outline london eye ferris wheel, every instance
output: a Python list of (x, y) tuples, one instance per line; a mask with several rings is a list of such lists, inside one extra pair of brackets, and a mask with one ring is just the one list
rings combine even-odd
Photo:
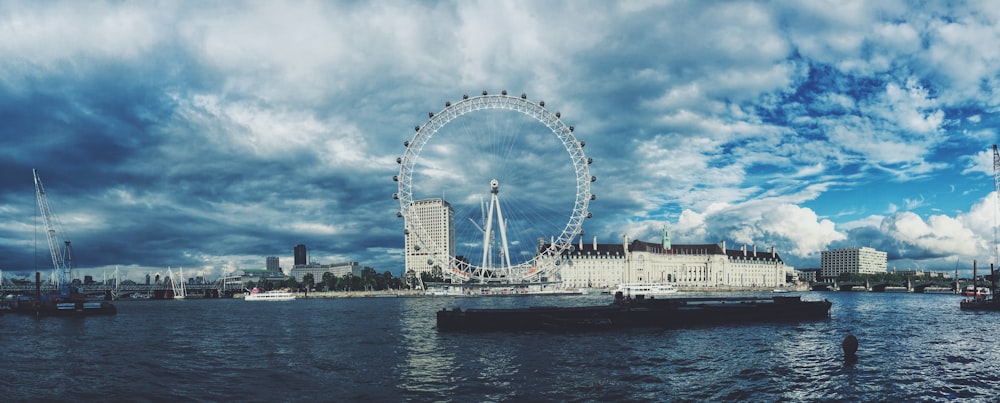
[[(444, 276), (454, 282), (480, 281), (525, 282), (545, 280), (556, 274), (564, 252), (572, 249), (574, 239), (582, 234), (583, 221), (590, 216), (587, 205), (596, 198), (591, 192), (591, 183), (597, 179), (588, 172), (592, 160), (583, 153), (585, 142), (576, 139), (573, 126), (565, 125), (560, 113), (547, 110), (544, 101), (533, 102), (524, 94), (512, 96), (503, 91), (498, 95), (483, 91), (481, 96), (464, 96), (457, 102), (446, 102), (443, 111), (428, 113), (428, 121), (415, 127), (414, 137), (404, 143), (406, 150), (399, 159), (398, 190), (393, 196), (400, 202), (399, 216), (405, 218), (404, 231), (408, 245), (425, 252), (427, 266), (438, 268)], [(418, 218), (418, 200), (444, 198), (454, 209), (454, 248), (450, 250), (435, 228)]]

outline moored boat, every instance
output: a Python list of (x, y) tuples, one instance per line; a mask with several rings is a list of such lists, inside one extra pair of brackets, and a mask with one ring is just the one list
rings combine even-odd
[[(995, 295), (995, 287), (997, 274), (991, 264), (990, 274), (991, 284), (991, 288), (977, 287), (973, 285), (967, 286), (963, 291), (963, 295), (973, 297), (964, 299), (960, 302), (960, 310), (987, 311), (1000, 311), (1000, 302)], [(977, 279), (976, 270), (976, 262), (974, 259), (973, 264), (973, 280)], [(971, 291), (971, 293), (964, 292)]]
[(800, 296), (774, 296), (770, 298), (709, 298), (629, 299), (618, 293), (614, 303), (607, 305), (572, 307), (538, 307), (495, 309), (443, 309), (437, 312), (437, 328), (443, 331), (510, 331), (533, 330), (589, 330), (652, 327), (674, 328), (707, 325), (811, 320), (829, 318), (830, 301), (803, 301)]
[(295, 299), (295, 295), (288, 291), (279, 290), (265, 291), (261, 291), (255, 286), (250, 292), (245, 295), (245, 301), (290, 301)]
[(662, 283), (654, 283), (639, 282), (635, 283), (620, 283), (614, 293), (620, 292), (624, 295), (633, 297), (642, 296), (648, 297), (655, 296), (664, 296), (678, 293), (677, 288), (670, 284)]

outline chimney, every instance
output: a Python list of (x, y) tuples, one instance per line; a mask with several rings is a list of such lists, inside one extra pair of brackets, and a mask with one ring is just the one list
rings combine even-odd
[(741, 251), (744, 257), (748, 256), (747, 255), (747, 249), (746, 244), (743, 244), (741, 247)]
[(757, 248), (755, 244), (753, 246), (753, 257), (756, 258), (757, 256)]
[(721, 243), (721, 248), (723, 252), (724, 256), (726, 253), (726, 242), (724, 239)]
[(593, 247), (596, 252), (597, 249), (597, 238), (596, 234), (593, 238)]

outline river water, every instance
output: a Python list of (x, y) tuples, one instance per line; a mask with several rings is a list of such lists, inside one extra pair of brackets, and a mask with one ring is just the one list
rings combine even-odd
[[(458, 298), (442, 297), (302, 299), (289, 302), (248, 302), (240, 300), (119, 301), (117, 316), (80, 318), (37, 318), (7, 314), (0, 317), (0, 400), (7, 401), (391, 401), (666, 401), (689, 400), (815, 401), (848, 400), (995, 400), (1000, 392), (1000, 313), (966, 313), (958, 309), (960, 296), (807, 291), (804, 299), (829, 299), (834, 303), (829, 320), (793, 323), (706, 327), (691, 329), (641, 329), (627, 332), (551, 333), (438, 333), (433, 315), (441, 308), (462, 307), (604, 304), (611, 298), (605, 295)], [(844, 364), (840, 343), (847, 334), (855, 334), (860, 342), (857, 363)]]

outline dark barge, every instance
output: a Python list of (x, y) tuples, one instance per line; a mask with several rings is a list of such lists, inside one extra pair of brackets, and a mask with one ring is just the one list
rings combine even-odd
[(112, 298), (110, 292), (106, 293), (104, 301), (89, 301), (84, 294), (77, 292), (72, 288), (67, 286), (61, 286), (59, 292), (55, 294), (42, 293), (40, 283), (40, 273), (35, 272), (35, 295), (9, 295), (2, 302), (5, 309), (12, 313), (31, 315), (40, 317), (57, 316), (65, 317), (82, 316), (111, 315), (117, 314), (117, 307), (108, 301)]
[(496, 309), (443, 309), (437, 312), (437, 329), (444, 331), (511, 331), (534, 330), (589, 330), (649, 327), (674, 328), (708, 325), (813, 320), (828, 318), (832, 303), (827, 300), (819, 301), (803, 301), (800, 296), (777, 296), (769, 298), (709, 298), (625, 299), (617, 294), (615, 302), (608, 305), (573, 307), (539, 307)]

